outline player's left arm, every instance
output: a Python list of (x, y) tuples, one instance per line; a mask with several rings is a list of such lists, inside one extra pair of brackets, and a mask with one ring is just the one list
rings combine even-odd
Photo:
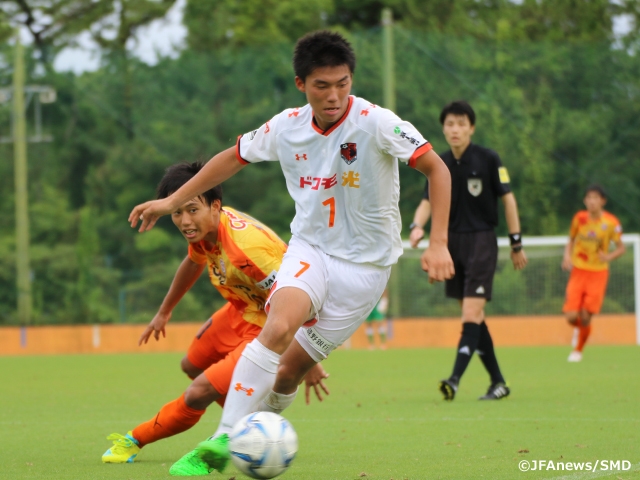
[(612, 261), (616, 259), (625, 253), (626, 249), (625, 245), (623, 243), (621, 238), (618, 238), (615, 242), (615, 248), (610, 252), (606, 253), (602, 251), (599, 252), (599, 256), (600, 260), (607, 263)]
[(321, 389), (326, 395), (330, 395), (330, 391), (324, 383), (324, 380), (328, 378), (329, 374), (323, 368), (320, 363), (318, 363), (308, 371), (303, 380), (305, 383), (305, 401), (308, 406), (310, 403), (310, 394), (311, 388), (313, 388), (316, 396), (321, 403), (323, 400)]
[(418, 157), (415, 162), (415, 169), (427, 176), (429, 183), (429, 195), (431, 207), (431, 227), (429, 241), (429, 246), (421, 256), (422, 269), (428, 272), (430, 282), (446, 280), (454, 276), (454, 266), (448, 248), (448, 227), (451, 198), (451, 177), (448, 169), (437, 153), (431, 149)]
[[(526, 265), (528, 261), (522, 245), (520, 224), (517, 203), (513, 193), (509, 192), (501, 197), (503, 202), (508, 230), (512, 240), (511, 247), (511, 258), (515, 269), (518, 270), (523, 269)], [(519, 238), (519, 240), (513, 242), (513, 238), (516, 234)]]

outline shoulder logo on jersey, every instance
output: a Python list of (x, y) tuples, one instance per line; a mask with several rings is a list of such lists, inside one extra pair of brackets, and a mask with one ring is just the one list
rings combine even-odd
[(250, 141), (254, 139), (257, 133), (257, 129), (247, 134), (249, 138), (247, 139)]
[(468, 190), (471, 195), (475, 197), (479, 196), (481, 194), (483, 186), (482, 185), (482, 180), (478, 178), (469, 178), (468, 181)]
[(499, 178), (501, 183), (505, 184), (510, 182), (510, 178), (507, 170), (506, 167), (500, 167), (498, 168)]
[(356, 143), (344, 143), (340, 145), (340, 151), (342, 159), (349, 165), (350, 165), (357, 160), (357, 148)]
[(398, 125), (394, 129), (394, 133), (398, 135), (402, 138), (407, 140), (412, 144), (416, 146), (419, 146), (421, 142), (420, 140), (414, 137), (412, 137), (401, 129)]
[(293, 111), (288, 114), (289, 119), (290, 118), (293, 117), (297, 117), (299, 114), (299, 107), (297, 107), (293, 109)]
[(263, 281), (255, 283), (257, 284), (255, 285), (262, 290), (270, 290), (271, 288), (275, 283), (276, 275), (277, 275), (277, 271), (273, 270)]
[(246, 228), (248, 222), (244, 219), (235, 215), (231, 211), (225, 210), (224, 212), (230, 220), (229, 223), (230, 228), (237, 230), (242, 230)]

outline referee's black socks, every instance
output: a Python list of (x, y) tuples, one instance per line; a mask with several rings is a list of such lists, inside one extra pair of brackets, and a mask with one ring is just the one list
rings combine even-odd
[(465, 371), (470, 361), (473, 354), (479, 346), (481, 332), (480, 331), (480, 325), (472, 322), (464, 322), (461, 337), (458, 345), (457, 354), (451, 379), (457, 383)]
[(477, 345), (477, 348), (479, 356), (491, 378), (492, 385), (499, 383), (506, 383), (501, 373), (495, 353), (492, 339), (484, 319), (479, 326), (479, 341)]

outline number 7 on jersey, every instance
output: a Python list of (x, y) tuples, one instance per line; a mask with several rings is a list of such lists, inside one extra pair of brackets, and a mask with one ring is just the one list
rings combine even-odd
[(323, 207), (324, 206), (329, 206), (330, 210), (329, 215), (329, 225), (328, 223), (329, 228), (333, 228), (335, 221), (335, 199), (333, 196), (322, 202)]

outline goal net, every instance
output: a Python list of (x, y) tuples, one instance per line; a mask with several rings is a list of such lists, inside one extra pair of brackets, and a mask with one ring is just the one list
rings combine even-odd
[[(499, 238), (499, 258), (493, 286), (492, 300), (486, 307), (487, 315), (557, 315), (561, 313), (569, 274), (560, 268), (567, 237), (555, 236), (551, 237), (526, 237), (524, 244), (529, 263), (524, 270), (515, 271), (510, 260), (510, 250), (507, 238)], [(390, 313), (393, 318), (414, 317), (456, 317), (460, 311), (457, 301), (445, 298), (443, 283), (429, 284), (427, 274), (421, 270), (420, 255), (429, 242), (423, 241), (417, 249), (411, 249), (408, 242), (404, 242), (404, 252), (397, 265), (393, 267), (389, 283)], [(638, 255), (640, 244), (640, 235), (623, 235), (623, 241), (627, 247), (626, 254), (611, 263), (609, 281), (602, 313), (638, 313), (640, 262)]]

